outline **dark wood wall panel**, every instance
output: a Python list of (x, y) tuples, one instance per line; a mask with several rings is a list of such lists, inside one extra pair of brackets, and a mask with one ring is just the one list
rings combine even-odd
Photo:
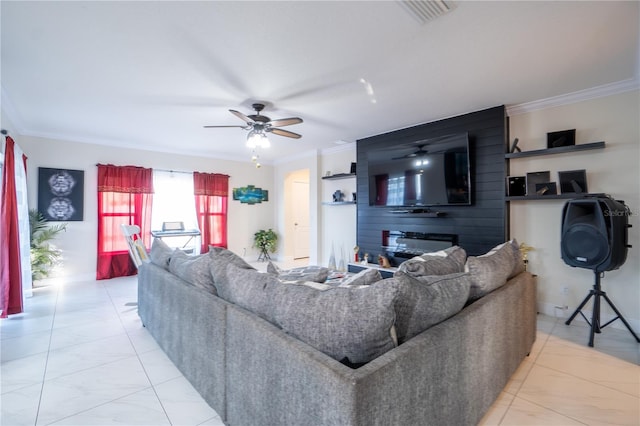
[[(362, 252), (370, 255), (369, 259), (375, 262), (377, 255), (382, 253), (382, 230), (430, 233), (456, 234), (460, 245), (471, 255), (483, 254), (496, 245), (508, 239), (508, 210), (505, 200), (505, 177), (508, 170), (504, 155), (508, 140), (507, 120), (504, 106), (492, 108), (366, 138), (357, 141), (357, 242)], [(432, 209), (445, 213), (443, 217), (428, 217), (424, 214), (391, 214), (392, 207), (369, 207), (367, 154), (370, 149), (462, 132), (469, 132), (472, 192), (472, 206), (439, 206)], [(403, 259), (395, 259), (397, 263)]]

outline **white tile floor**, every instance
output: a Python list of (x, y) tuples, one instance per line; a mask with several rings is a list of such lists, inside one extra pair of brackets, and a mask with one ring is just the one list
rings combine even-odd
[[(1, 396), (0, 425), (165, 425), (222, 425), (219, 416), (208, 406), (174, 366), (142, 326), (136, 312), (136, 277), (88, 282), (38, 288), (26, 304), (26, 312), (0, 321), (1, 345)], [(640, 425), (640, 346), (627, 331), (609, 327), (596, 337), (595, 348), (587, 347), (588, 329), (582, 320), (577, 319), (568, 327), (559, 319), (539, 316), (538, 337), (531, 355), (525, 360), (482, 421), (482, 425), (617, 424)]]

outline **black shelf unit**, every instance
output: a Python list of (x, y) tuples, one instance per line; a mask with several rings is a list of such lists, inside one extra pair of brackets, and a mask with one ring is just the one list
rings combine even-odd
[[(506, 159), (510, 159), (557, 154), (580, 151), (599, 149), (605, 148), (605, 141), (599, 142), (559, 147), (511, 153), (504, 154)], [(504, 200), (508, 201), (548, 200), (568, 199), (592, 196), (601, 196), (604, 194), (563, 193), (565, 194), (536, 195), (514, 196), (506, 196)]]
[(334, 180), (350, 178), (355, 178), (357, 174), (353, 173), (339, 173), (341, 174), (336, 174), (322, 177), (323, 180)]
[(521, 158), (525, 157), (547, 155), (571, 152), (598, 149), (603, 149), (605, 146), (605, 142), (597, 142), (567, 146), (535, 150), (519, 152), (509, 153), (505, 154), (505, 158), (509, 159), (516, 158)]

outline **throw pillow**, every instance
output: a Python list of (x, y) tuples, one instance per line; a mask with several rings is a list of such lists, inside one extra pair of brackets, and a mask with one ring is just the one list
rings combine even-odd
[(312, 281), (322, 283), (326, 281), (329, 275), (330, 271), (328, 268), (317, 266), (308, 266), (295, 268), (288, 270), (282, 270), (276, 265), (270, 261), (268, 262), (267, 269), (268, 273), (278, 276), (279, 279), (285, 281)]
[(167, 270), (169, 269), (169, 262), (172, 255), (175, 249), (173, 249), (166, 244), (163, 240), (159, 238), (155, 238), (152, 243), (151, 250), (149, 255), (151, 262)]
[(480, 256), (469, 256), (466, 263), (465, 270), (471, 274), (472, 282), (469, 300), (473, 301), (504, 285), (509, 277), (511, 277), (516, 267), (513, 251), (511, 244), (502, 244), (485, 254)]
[(513, 256), (514, 267), (508, 279), (509, 279), (525, 271), (525, 266), (520, 249), (519, 245), (516, 239), (512, 239), (493, 248), (489, 253), (493, 252), (500, 249), (506, 245), (510, 248)]
[(396, 273), (405, 273), (414, 277), (437, 275), (444, 275), (461, 272), (464, 272), (466, 253), (464, 249), (458, 246), (454, 246), (437, 252), (427, 253), (408, 260), (400, 264)]
[(368, 362), (397, 346), (394, 333), (394, 324), (395, 318), (394, 303), (398, 291), (395, 287), (374, 285), (361, 288), (336, 288), (325, 291), (320, 291), (304, 286), (281, 285), (270, 288), (274, 300), (273, 309), (274, 322), (287, 333), (310, 345), (337, 360), (349, 365), (356, 365)]
[(254, 269), (248, 269), (239, 267), (232, 263), (227, 265), (227, 274), (225, 284), (220, 285), (216, 282), (219, 287), (219, 292), (224, 295), (224, 299), (250, 311), (268, 321), (272, 321), (271, 308), (272, 300), (269, 293), (269, 288), (279, 284), (278, 279), (271, 274), (260, 272)]
[(175, 275), (190, 283), (211, 293), (216, 294), (213, 278), (210, 271), (211, 261), (207, 254), (195, 256), (190, 256), (179, 250), (175, 250), (171, 256), (169, 263), (169, 271)]
[(425, 276), (417, 278), (401, 272), (392, 278), (384, 281), (385, 285), (397, 287), (400, 295), (395, 304), (397, 317), (396, 322), (396, 330), (400, 344), (454, 315), (464, 307), (468, 299), (471, 285), (471, 276), (467, 273), (458, 273), (440, 276)]
[(210, 270), (218, 295), (228, 301), (228, 295), (226, 292), (230, 284), (227, 278), (227, 264), (233, 264), (240, 268), (255, 270), (253, 267), (246, 262), (239, 256), (233, 252), (224, 248), (209, 246), (209, 250), (208, 255), (211, 260)]
[(340, 287), (359, 286), (363, 286), (370, 285), (383, 279), (379, 271), (375, 269), (368, 268), (361, 271), (356, 274), (346, 278), (339, 285)]

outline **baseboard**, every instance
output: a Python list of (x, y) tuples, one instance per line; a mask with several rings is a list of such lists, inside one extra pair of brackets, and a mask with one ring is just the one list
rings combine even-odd
[[(538, 312), (549, 316), (566, 320), (575, 310), (578, 306), (570, 306), (566, 309), (563, 309), (555, 305), (547, 303), (538, 303)], [(636, 334), (640, 333), (640, 320), (625, 316), (625, 318)], [(609, 327), (627, 331), (627, 329), (621, 320), (617, 320), (606, 327)], [(601, 314), (601, 323), (605, 324), (614, 318), (614, 316), (610, 315)], [(592, 312), (590, 302), (583, 311), (586, 317), (590, 319)], [(578, 314), (573, 321), (576, 322), (581, 322), (586, 324), (583, 317)]]

